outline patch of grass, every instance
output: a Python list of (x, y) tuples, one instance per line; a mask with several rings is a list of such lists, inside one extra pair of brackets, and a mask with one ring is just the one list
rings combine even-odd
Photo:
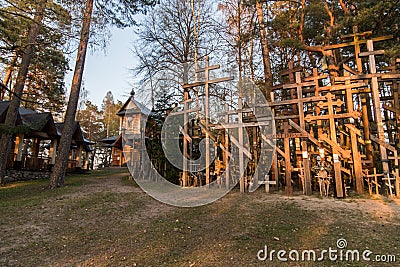
[[(308, 262), (259, 262), (256, 253), (267, 245), (270, 249), (281, 250), (324, 249), (335, 248), (338, 238), (346, 238), (349, 249), (369, 249), (375, 253), (392, 253), (400, 256), (398, 230), (400, 215), (395, 203), (386, 203), (385, 207), (393, 214), (390, 220), (383, 215), (379, 217), (355, 207), (367, 201), (379, 207), (384, 201), (375, 202), (369, 199), (359, 199), (340, 201), (325, 198), (297, 196), (289, 199), (282, 197), (281, 193), (267, 194), (262, 190), (249, 194), (241, 194), (236, 190), (212, 204), (195, 208), (176, 208), (157, 202), (141, 191), (133, 181), (129, 180), (126, 170), (104, 170), (81, 176), (67, 176), (67, 187), (52, 191), (46, 189), (46, 181), (21, 182), (16, 186), (0, 189), (0, 218), (3, 227), (0, 238), (0, 265), (7, 266), (147, 266), (349, 266), (347, 262), (320, 262), (316, 265)], [(351, 262), (351, 266), (366, 266), (361, 264)]]

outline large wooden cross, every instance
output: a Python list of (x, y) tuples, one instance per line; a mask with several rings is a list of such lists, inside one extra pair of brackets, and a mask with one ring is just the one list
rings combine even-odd
[[(321, 119), (329, 119), (330, 135), (332, 143), (337, 144), (337, 138), (336, 131), (335, 118), (345, 118), (354, 115), (352, 114), (341, 114), (342, 116), (335, 115), (334, 109), (335, 105), (340, 107), (343, 103), (343, 102), (339, 100), (337, 101), (333, 101), (334, 97), (330, 92), (326, 96), (326, 102), (319, 102), (318, 105), (321, 108), (328, 108), (328, 115), (312, 116), (308, 117), (310, 121), (314, 119), (320, 120)], [(344, 197), (343, 187), (343, 183), (341, 175), (341, 163), (339, 159), (339, 154), (337, 147), (339, 146), (332, 146), (334, 166), (335, 175), (336, 193), (337, 197), (340, 198)], [(307, 121), (307, 116), (306, 119)]]
[[(300, 128), (305, 129), (304, 110), (304, 103), (311, 102), (315, 102), (320, 101), (326, 98), (323, 96), (318, 96), (307, 98), (303, 98), (303, 87), (312, 87), (316, 86), (316, 82), (313, 80), (303, 82), (299, 71), (294, 72), (294, 70), (290, 69), (284, 73), (289, 75), (291, 84), (286, 84), (282, 85), (282, 89), (290, 89), (292, 96), (292, 100), (276, 101), (272, 102), (271, 105), (273, 107), (289, 105), (296, 105), (296, 110), (298, 114), (298, 119)], [(301, 142), (302, 156), (302, 162), (304, 170), (303, 185), (304, 183), (303, 190), (305, 195), (312, 195), (311, 177), (310, 164), (308, 154), (308, 146), (306, 141)], [(294, 137), (294, 133), (292, 135), (293, 138), (307, 137), (302, 133), (298, 133), (299, 137)], [(294, 91), (298, 95), (293, 95)]]
[[(271, 118), (264, 118), (267, 120), (252, 122), (243, 122), (243, 115), (244, 111), (249, 112), (253, 112), (256, 110), (251, 108), (245, 109), (242, 108), (242, 101), (240, 96), (239, 101), (238, 110), (228, 110), (228, 105), (225, 106), (225, 112), (220, 114), (225, 116), (225, 122), (218, 125), (214, 125), (214, 128), (218, 130), (225, 130), (225, 150), (228, 150), (229, 146), (229, 139), (239, 150), (239, 172), (243, 174), (245, 170), (244, 161), (244, 155), (250, 159), (254, 159), (249, 149), (243, 145), (244, 141), (244, 132), (246, 127), (260, 127), (271, 126)], [(245, 193), (246, 186), (244, 174), (240, 179), (240, 191)], [(238, 129), (238, 139), (231, 135), (229, 135), (229, 129)], [(230, 123), (230, 115), (238, 115), (238, 122)], [(226, 171), (226, 182), (228, 187), (229, 179), (229, 173), (230, 172)], [(268, 138), (262, 134), (264, 141), (269, 141), (269, 138), (275, 138), (270, 136)], [(225, 157), (226, 164), (228, 164), (228, 159), (229, 158)], [(230, 166), (226, 165), (227, 171)]]
[[(385, 133), (383, 125), (381, 106), (379, 91), (378, 77), (372, 77), (371, 82), (371, 90), (374, 109), (374, 115), (378, 130), (378, 138), (383, 141), (385, 140)], [(367, 40), (367, 46), (368, 52), (360, 53), (359, 56), (362, 57), (369, 57), (369, 68), (371, 74), (376, 74), (377, 72), (375, 58), (376, 55), (381, 55), (385, 52), (381, 50), (377, 51), (374, 51), (374, 47), (373, 40)], [(385, 174), (389, 173), (389, 167), (386, 148), (380, 145), (380, 152), (383, 170)]]
[[(193, 89), (200, 86), (205, 86), (205, 107), (204, 105), (205, 113), (205, 128), (208, 129), (210, 122), (210, 118), (209, 95), (210, 97), (209, 89), (211, 84), (230, 81), (234, 79), (233, 77), (228, 77), (218, 78), (211, 81), (209, 75), (211, 70), (215, 70), (220, 68), (220, 65), (209, 65), (209, 58), (207, 55), (206, 60), (206, 64), (204, 68), (197, 69), (196, 72), (197, 73), (205, 72), (205, 77), (204, 81), (196, 81), (193, 83), (183, 85), (185, 92), (184, 98), (185, 102), (184, 111), (184, 127), (183, 131), (188, 134), (188, 115), (187, 111), (188, 109), (188, 105), (187, 100), (189, 100), (189, 90)], [(206, 184), (208, 185), (210, 182), (210, 146), (209, 141), (210, 137), (208, 131), (205, 132), (206, 144), (205, 142), (206, 148)], [(182, 178), (184, 186), (187, 186), (187, 168), (188, 154), (187, 156), (188, 143), (187, 138), (184, 138), (183, 143), (183, 178)]]
[[(391, 39), (394, 37), (392, 35), (373, 38), (371, 38), (372, 34), (371, 31), (359, 33), (357, 27), (353, 27), (353, 34), (341, 36), (341, 39), (346, 40), (353, 40), (350, 42), (344, 42), (344, 43), (327, 46), (323, 49), (338, 49), (347, 47), (354, 46), (354, 52), (356, 64), (356, 70), (352, 69), (344, 64), (344, 69), (353, 74), (352, 78), (357, 77), (361, 80), (366, 78), (369, 79), (366, 75), (361, 75), (363, 72), (362, 54), (360, 54), (361, 50), (361, 46), (368, 42), (367, 37), (374, 42), (379, 42)], [(362, 110), (362, 116), (363, 124), (364, 136), (366, 148), (366, 153), (369, 160), (373, 160), (373, 149), (372, 145), (370, 141), (369, 103), (368, 99), (366, 94), (361, 94)], [(343, 78), (347, 79), (349, 77), (341, 77), (339, 78), (335, 78), (335, 82), (339, 79)]]

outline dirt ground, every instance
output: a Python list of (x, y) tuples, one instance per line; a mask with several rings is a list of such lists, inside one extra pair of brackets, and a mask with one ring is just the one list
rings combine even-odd
[[(0, 189), (0, 218), (2, 227), (0, 237), (0, 266), (7, 266), (400, 266), (400, 200), (365, 196), (341, 200), (316, 196), (307, 197), (298, 195), (289, 199), (279, 192), (267, 194), (261, 189), (254, 193), (242, 194), (235, 190), (216, 202), (199, 208), (176, 208), (159, 202), (146, 195), (134, 182), (127, 179), (128, 173), (122, 169), (111, 169), (87, 175), (67, 177), (66, 187), (53, 191), (46, 190), (47, 181), (36, 181), (12, 184)], [(354, 261), (339, 260), (333, 261), (326, 258), (322, 261), (280, 261), (275, 257), (273, 261), (258, 259), (257, 254), (267, 246), (269, 250), (314, 250), (318, 253), (325, 249), (336, 248), (338, 239), (346, 240), (348, 249), (361, 251), (370, 250), (373, 256), (394, 256), (398, 262)]]

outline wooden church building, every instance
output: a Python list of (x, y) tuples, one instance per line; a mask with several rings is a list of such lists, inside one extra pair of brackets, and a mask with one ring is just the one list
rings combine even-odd
[(118, 167), (127, 166), (127, 163), (132, 162), (141, 162), (142, 154), (146, 147), (142, 147), (142, 142), (145, 138), (145, 130), (147, 118), (151, 113), (149, 109), (135, 99), (135, 93), (132, 89), (130, 96), (124, 104), (117, 114), (120, 118), (120, 122), (119, 135), (104, 139), (99, 141), (105, 147), (111, 147), (111, 166)]

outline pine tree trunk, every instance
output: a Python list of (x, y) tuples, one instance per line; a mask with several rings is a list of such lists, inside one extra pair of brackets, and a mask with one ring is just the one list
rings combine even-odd
[(49, 188), (52, 189), (63, 186), (64, 182), (65, 173), (67, 166), (71, 143), (76, 124), (75, 119), (79, 98), (87, 50), (89, 40), (91, 19), (92, 18), (93, 4), (94, 0), (87, 0), (85, 10), (84, 19), (81, 32), (81, 37), (77, 55), (76, 64), (71, 89), (70, 96), (64, 121), (63, 130), (57, 155), (57, 159), (50, 178)]
[[(23, 53), (17, 76), (16, 82), (14, 87), (11, 101), (6, 116), (4, 125), (9, 128), (14, 128), (16, 122), (21, 101), (21, 99), (26, 79), (31, 61), (34, 55), (34, 49), (37, 38), (40, 32), (40, 27), (45, 15), (45, 8), (48, 0), (43, 0), (38, 2), (36, 9), (35, 15), (29, 30), (26, 41), (26, 46)], [(7, 133), (2, 133), (0, 140), (0, 176), (1, 184), (5, 183), (4, 177), (7, 159), (11, 147), (13, 134)]]
[(263, 9), (263, 2), (260, 0), (256, 0), (256, 6), (257, 16), (259, 24), (260, 38), (261, 43), (263, 60), (264, 70), (265, 91), (263, 92), (265, 95), (268, 101), (270, 101), (270, 96), (271, 88), (273, 84), (272, 78), (272, 74), (270, 58), (269, 50), (268, 45), (267, 34), (265, 26), (264, 16)]
[[(3, 81), (3, 85), (9, 88), (11, 88), (11, 81), (12, 75), (15, 69), (15, 68), (18, 58), (17, 54), (15, 54), (12, 59), (8, 67), (7, 68), (5, 77)], [(5, 99), (6, 94), (6, 88), (3, 88), (5, 89), (0, 88), (0, 101)]]

